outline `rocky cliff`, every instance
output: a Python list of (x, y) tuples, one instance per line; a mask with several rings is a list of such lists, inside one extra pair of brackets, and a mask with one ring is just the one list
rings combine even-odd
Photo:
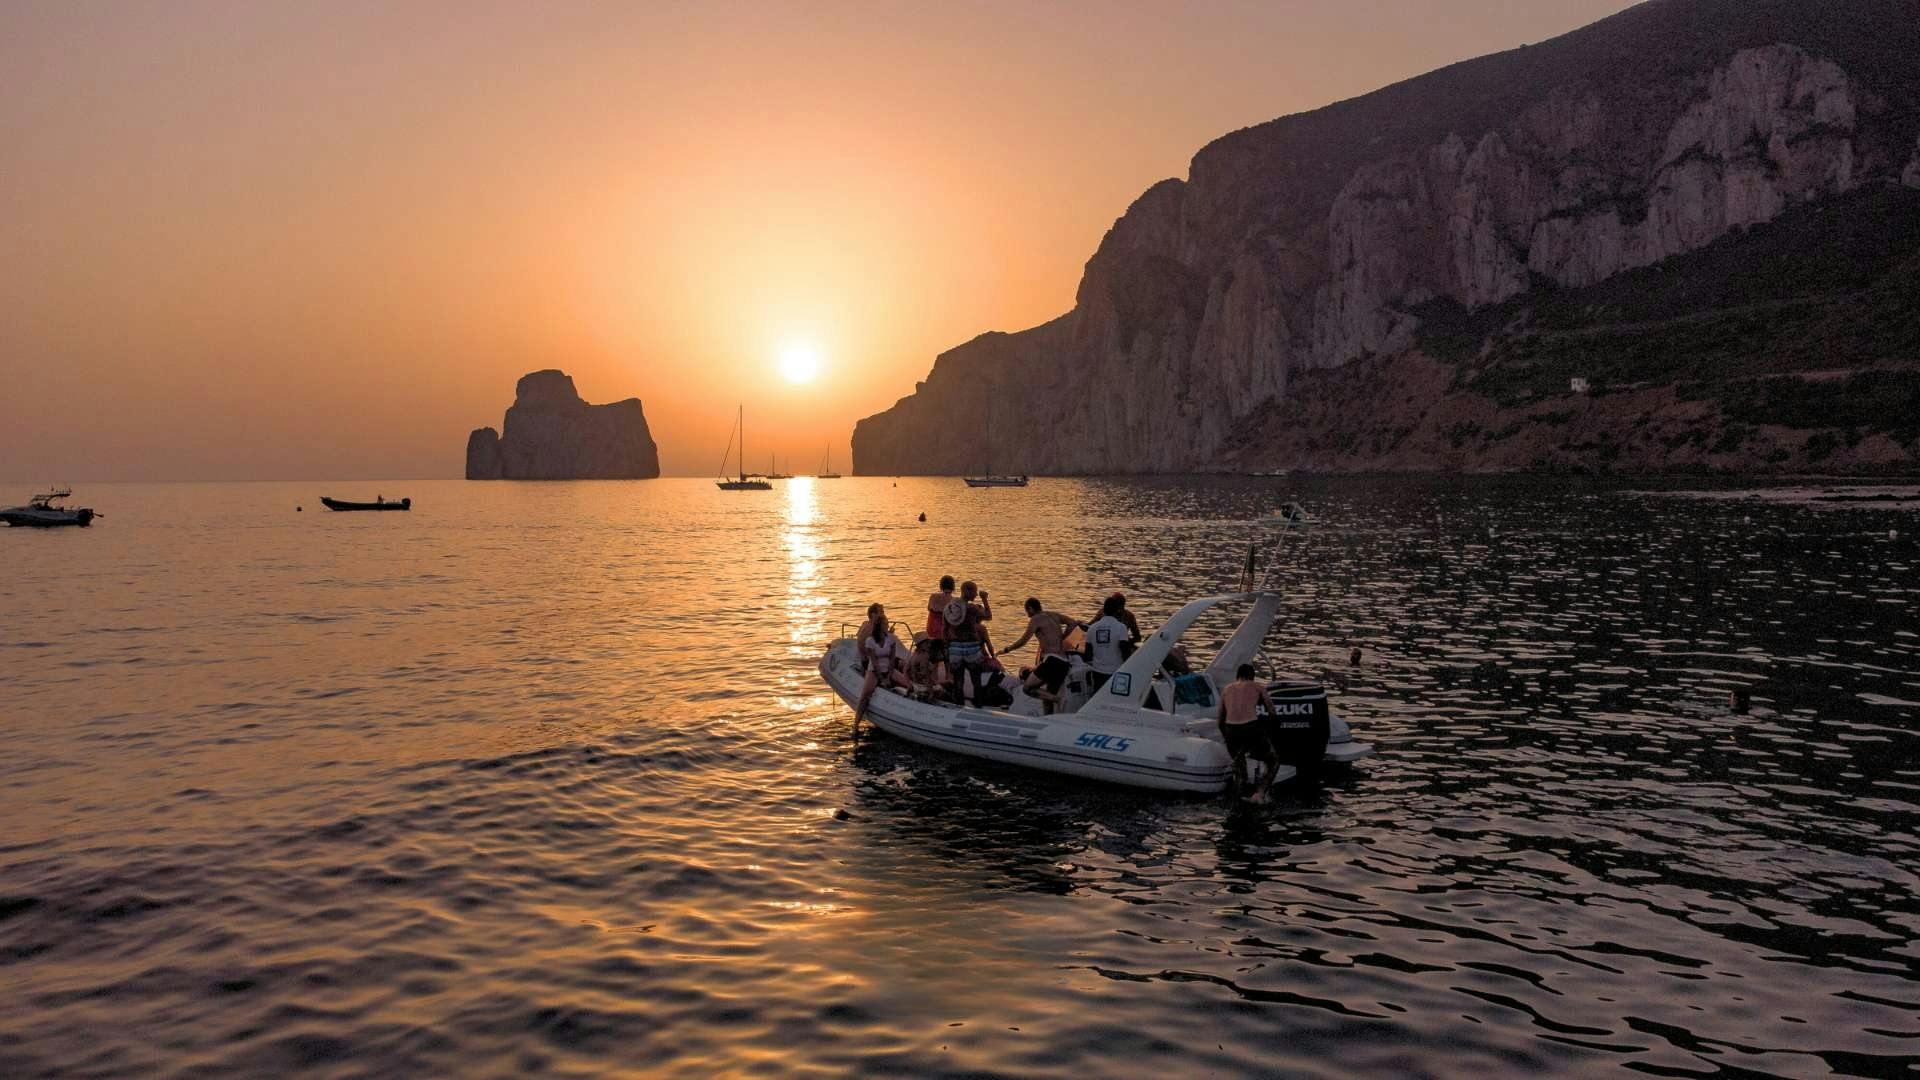
[(466, 461), (466, 479), (647, 479), (659, 476), (658, 455), (639, 400), (634, 398), (603, 405), (589, 405), (578, 394), (570, 375), (551, 369), (531, 373), (518, 380), (515, 402), (507, 409), (500, 433), (487, 426), (470, 433)]
[[(1731, 447), (1709, 463), (1680, 452), (1619, 453), (1636, 407), (1583, 412), (1589, 431), (1548, 430), (1499, 451), (1484, 440), (1404, 441), (1419, 430), (1455, 430), (1521, 404), (1497, 389), (1523, 368), (1539, 400), (1568, 395), (1575, 374), (1594, 384), (1582, 401), (1625, 390), (1609, 349), (1650, 347), (1647, 339), (1601, 331), (1604, 312), (1582, 314), (1577, 297), (1644, 271), (1701, 274), (1699, 295), (1666, 287), (1651, 320), (1709, 319), (1751, 306), (1721, 286), (1741, 260), (1686, 257), (1772, 233), (1764, 292), (1782, 310), (1844, 301), (1886, 333), (1856, 342), (1848, 372), (1920, 369), (1908, 330), (1920, 322), (1912, 284), (1920, 267), (1894, 256), (1876, 263), (1879, 279), (1833, 281), (1830, 205), (1863, 205), (1898, 232), (1920, 221), (1920, 205), (1894, 195), (1920, 184), (1920, 4), (1914, 0), (1655, 0), (1563, 38), (1445, 69), (1355, 100), (1230, 134), (1198, 153), (1187, 178), (1154, 185), (1115, 223), (1087, 265), (1072, 312), (1030, 331), (985, 335), (942, 355), (912, 396), (855, 428), (857, 473), (946, 473), (978, 468), (991, 426), (995, 468), (1046, 473), (1166, 471), (1284, 465), (1329, 468), (1802, 467), (1801, 436)], [(1707, 376), (1691, 348), (1633, 366), (1636, 391), (1688, 386), (1687, 423), (1719, 447), (1759, 373), (1833, 371), (1813, 340), (1769, 338), (1764, 317), (1755, 336)], [(1853, 428), (1853, 446), (1885, 433), (1863, 468), (1920, 462), (1910, 435)], [(1557, 390), (1543, 381), (1528, 329), (1542, 304), (1554, 308)], [(980, 417), (979, 434), (930, 444), (919, 433), (953, 425), (953, 417)], [(1370, 374), (1421, 371), (1413, 403), (1378, 398), (1408, 388)], [(1390, 430), (1371, 423), (1390, 404), (1397, 417)], [(1783, 349), (1806, 361), (1796, 369), (1778, 362)], [(1787, 318), (1790, 334), (1820, 330)]]

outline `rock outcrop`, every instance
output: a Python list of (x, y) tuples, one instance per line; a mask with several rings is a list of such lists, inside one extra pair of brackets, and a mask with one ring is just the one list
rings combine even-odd
[[(986, 427), (995, 431), (994, 467), (1033, 473), (1158, 472), (1219, 468), (1275, 459), (1293, 384), (1304, 375), (1415, 352), (1436, 311), (1503, 311), (1524, 322), (1527, 301), (1589, 288), (1771, 225), (1797, 208), (1920, 181), (1920, 20), (1899, 0), (1657, 0), (1554, 41), (1454, 66), (1364, 97), (1224, 136), (1194, 157), (1188, 178), (1155, 184), (1115, 224), (1087, 265), (1072, 312), (1021, 334), (989, 334), (941, 355), (914, 395), (855, 428), (853, 465), (858, 473), (949, 473), (976, 468)], [(1694, 379), (1687, 356), (1676, 355), (1654, 382)], [(927, 441), (924, 431), (976, 428), (983, 434)], [(1920, 355), (1887, 354), (1869, 364), (1919, 363)], [(1792, 250), (1777, 272), (1795, 275)], [(1428, 467), (1460, 462), (1450, 453)]]
[(466, 479), (650, 479), (660, 475), (657, 448), (651, 437), (640, 401), (636, 397), (605, 405), (589, 405), (578, 394), (570, 375), (550, 369), (530, 373), (518, 381), (515, 402), (507, 409), (500, 433), (489, 427), (473, 430), (467, 446)]

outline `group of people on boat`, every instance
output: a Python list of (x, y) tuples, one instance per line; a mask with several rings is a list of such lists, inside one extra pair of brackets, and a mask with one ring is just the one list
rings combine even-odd
[[(924, 630), (912, 636), (911, 650), (904, 646), (889, 621), (883, 604), (871, 604), (857, 638), (866, 675), (856, 712), (856, 722), (863, 717), (874, 693), (882, 687), (894, 687), (923, 700), (992, 707), (1008, 704), (1012, 696), (1004, 684), (1010, 676), (987, 626), (994, 619), (989, 593), (970, 580), (957, 583), (947, 574), (927, 600)], [(1090, 689), (1098, 689), (1122, 664), (1141, 638), (1138, 622), (1126, 606), (1126, 596), (1116, 591), (1102, 602), (1100, 613), (1088, 622), (1049, 610), (1036, 596), (1024, 601), (1026, 621), (1023, 631), (1003, 652), (1010, 654), (1032, 641), (1037, 645), (1036, 663), (1018, 670), (1021, 690), (1042, 702), (1049, 714), (1059, 708), (1075, 654), (1087, 664)], [(1071, 640), (1076, 633), (1083, 635), (1077, 645)]]

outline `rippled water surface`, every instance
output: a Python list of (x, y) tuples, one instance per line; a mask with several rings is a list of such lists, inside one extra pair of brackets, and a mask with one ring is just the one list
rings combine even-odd
[[(108, 516), (92, 530), (0, 530), (0, 713), (0, 1075), (649, 1073), (1134, 1075), (1571, 1073), (1915, 1075), (1920, 1037), (1920, 520), (1908, 512), (1685, 499), (1556, 481), (1347, 480), (1037, 481), (1027, 490), (967, 491), (955, 480), (843, 479), (724, 494), (707, 482), (380, 485), (415, 502), (411, 514), (325, 514), (317, 495), (372, 496), (369, 485), (97, 486), (82, 493)], [(1373, 758), (1263, 813), (990, 766), (878, 736), (856, 742), (814, 667), (821, 648), (875, 598), (907, 618), (943, 571), (981, 580), (1010, 624), (1026, 594), (1084, 616), (1116, 585), (1150, 626), (1188, 599), (1232, 587), (1259, 515), (1297, 497), (1326, 523), (1281, 545), (1276, 568), (1293, 605), (1267, 646), (1278, 667), (1324, 677)], [(1728, 710), (1731, 689), (1751, 690), (1751, 714)]]

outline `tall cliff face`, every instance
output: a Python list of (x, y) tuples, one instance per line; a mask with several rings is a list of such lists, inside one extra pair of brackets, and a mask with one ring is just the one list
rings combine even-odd
[(658, 450), (650, 435), (640, 400), (633, 398), (605, 405), (589, 405), (578, 395), (570, 375), (551, 369), (531, 373), (518, 380), (515, 402), (506, 411), (501, 434), (489, 427), (475, 430), (468, 439), (466, 479), (649, 479), (659, 476)]
[[(995, 467), (1036, 472), (1178, 471), (1252, 460), (1302, 375), (1414, 352), (1435, 308), (1476, 311), (1591, 287), (1769, 225), (1794, 210), (1858, 192), (1920, 182), (1920, 5), (1908, 0), (1656, 0), (1556, 41), (1455, 66), (1356, 100), (1231, 134), (1199, 152), (1186, 179), (1152, 187), (1118, 220), (1088, 264), (1071, 313), (1023, 334), (989, 334), (942, 355), (914, 395), (855, 428), (856, 472), (954, 472), (977, 468), (990, 414)], [(929, 417), (982, 434), (949, 441), (922, 438)], [(1688, 378), (1686, 356), (1673, 357), (1673, 380)]]

